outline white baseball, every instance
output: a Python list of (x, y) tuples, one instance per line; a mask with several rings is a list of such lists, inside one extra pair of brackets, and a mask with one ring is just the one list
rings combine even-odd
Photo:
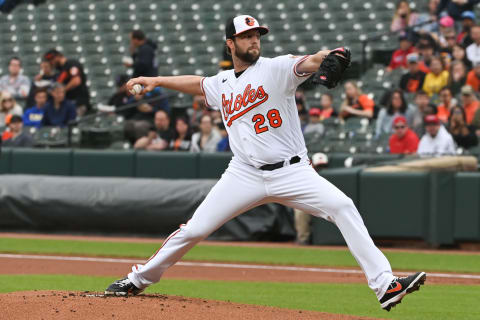
[(143, 90), (143, 89), (142, 85), (138, 84), (134, 84), (132, 88), (131, 90), (130, 88), (130, 93), (133, 95), (140, 94)]

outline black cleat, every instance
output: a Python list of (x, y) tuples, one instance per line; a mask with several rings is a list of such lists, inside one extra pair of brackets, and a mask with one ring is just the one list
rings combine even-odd
[(125, 278), (117, 280), (110, 285), (105, 291), (104, 294), (107, 296), (122, 296), (135, 295), (139, 294), (144, 291), (142, 290), (144, 289), (139, 289), (127, 278), (129, 277), (125, 277)]
[(410, 276), (400, 278), (396, 278), (392, 281), (383, 297), (380, 300), (381, 306), (384, 310), (388, 311), (397, 304), (401, 303), (404, 296), (415, 291), (419, 290), (421, 285), (423, 285), (426, 280), (426, 272), (419, 272), (415, 274)]

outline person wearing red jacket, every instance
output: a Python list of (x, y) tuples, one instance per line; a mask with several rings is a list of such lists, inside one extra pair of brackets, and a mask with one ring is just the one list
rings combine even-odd
[(407, 154), (416, 153), (418, 147), (419, 139), (415, 132), (408, 127), (406, 118), (403, 116), (399, 116), (394, 119), (393, 124), (394, 132), (391, 136), (389, 142), (390, 149), (390, 153), (395, 154)]
[(407, 55), (414, 52), (415, 48), (412, 46), (412, 42), (407, 36), (403, 35), (399, 37), (399, 49), (395, 50), (392, 55), (390, 63), (386, 70), (390, 72), (391, 71), (398, 68), (407, 68)]

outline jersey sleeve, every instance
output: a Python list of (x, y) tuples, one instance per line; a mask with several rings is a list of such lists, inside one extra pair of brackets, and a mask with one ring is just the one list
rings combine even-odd
[(201, 89), (203, 93), (205, 101), (207, 107), (216, 110), (220, 110), (221, 105), (220, 100), (219, 88), (218, 83), (218, 76), (213, 76), (211, 77), (205, 77), (201, 79)]
[(271, 59), (271, 66), (273, 78), (272, 80), (276, 83), (278, 87), (283, 89), (287, 94), (293, 94), (298, 86), (314, 73), (299, 73), (297, 70), (298, 65), (308, 58), (308, 55), (303, 56), (285, 55)]

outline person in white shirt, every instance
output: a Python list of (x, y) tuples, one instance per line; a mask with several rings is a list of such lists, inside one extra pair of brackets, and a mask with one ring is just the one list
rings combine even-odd
[(426, 132), (421, 139), (419, 145), (417, 152), (420, 156), (431, 156), (454, 155), (456, 150), (455, 143), (452, 136), (450, 134), (440, 122), (439, 118), (435, 115), (427, 115), (424, 120), (425, 124), (425, 128)]
[(31, 84), (30, 80), (24, 75), (20, 74), (21, 68), (21, 60), (17, 57), (12, 57), (9, 62), (8, 68), (9, 74), (5, 75), (0, 78), (0, 90), (9, 92), (14, 98), (18, 100), (26, 99), (29, 95)]
[(480, 62), (480, 26), (476, 25), (471, 27), (470, 34), (473, 41), (473, 43), (469, 45), (466, 49), (466, 53), (467, 57), (472, 63), (472, 65), (474, 65), (478, 62)]
[(199, 128), (200, 128), (200, 131), (193, 134), (192, 137), (192, 144), (190, 150), (192, 152), (200, 152), (211, 153), (216, 151), (218, 142), (222, 139), (220, 134), (213, 126), (213, 121), (210, 115), (206, 114), (201, 117)]
[(325, 130), (323, 125), (321, 122), (321, 110), (318, 108), (311, 108), (309, 111), (309, 123), (305, 126), (304, 133), (305, 134), (310, 135), (308, 134), (322, 136)]

